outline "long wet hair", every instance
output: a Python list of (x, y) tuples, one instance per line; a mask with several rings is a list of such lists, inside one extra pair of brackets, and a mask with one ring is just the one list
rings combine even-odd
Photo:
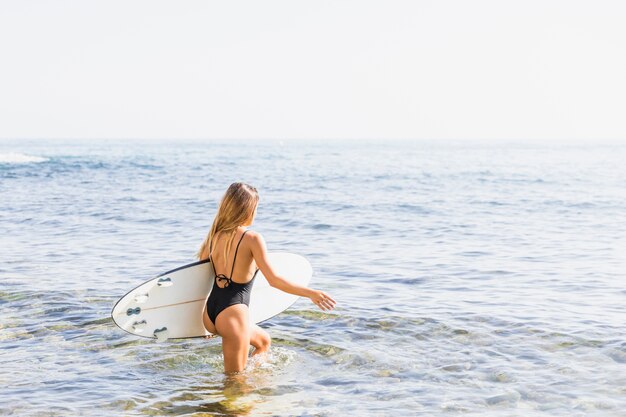
[(236, 182), (231, 184), (225, 193), (220, 202), (218, 210), (209, 233), (201, 245), (196, 257), (200, 259), (205, 252), (207, 248), (215, 248), (215, 239), (219, 236), (224, 235), (228, 236), (223, 257), (226, 265), (231, 245), (238, 227), (246, 223), (251, 219), (258, 204), (259, 196), (256, 188), (248, 184), (240, 182)]

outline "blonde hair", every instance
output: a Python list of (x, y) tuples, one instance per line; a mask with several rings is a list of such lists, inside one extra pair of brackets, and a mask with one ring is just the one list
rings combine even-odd
[(248, 184), (240, 182), (236, 182), (231, 184), (225, 193), (220, 202), (218, 210), (209, 233), (201, 245), (196, 255), (200, 259), (208, 247), (212, 250), (215, 246), (215, 240), (218, 235), (224, 234), (228, 236), (224, 253), (224, 264), (227, 264), (228, 254), (237, 228), (251, 219), (258, 204), (259, 196), (256, 188)]

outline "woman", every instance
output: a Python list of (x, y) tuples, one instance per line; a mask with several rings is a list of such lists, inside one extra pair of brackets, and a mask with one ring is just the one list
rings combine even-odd
[[(230, 185), (222, 199), (210, 231), (200, 248), (198, 254), (199, 260), (210, 259), (216, 276), (214, 284), (203, 313), (204, 324), (209, 333), (221, 335), (225, 373), (241, 372), (245, 367), (250, 343), (255, 347), (253, 355), (267, 352), (271, 343), (270, 335), (257, 325), (249, 323), (248, 310), (250, 295), (255, 276), (260, 269), (270, 285), (285, 292), (308, 298), (321, 309), (325, 311), (332, 310), (336, 303), (329, 295), (323, 292), (291, 283), (288, 279), (277, 274), (268, 261), (266, 245), (262, 236), (258, 233), (247, 229), (253, 222), (256, 215), (259, 197), (256, 188), (244, 183), (237, 182)], [(224, 274), (230, 270), (229, 276)], [(234, 257), (229, 255), (234, 252)]]

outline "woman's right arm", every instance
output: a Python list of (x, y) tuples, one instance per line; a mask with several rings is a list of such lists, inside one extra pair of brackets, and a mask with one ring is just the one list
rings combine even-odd
[(270, 285), (280, 290), (291, 294), (308, 298), (322, 310), (332, 310), (336, 303), (334, 299), (322, 291), (313, 289), (292, 283), (287, 279), (277, 274), (269, 262), (267, 254), (267, 250), (265, 242), (261, 234), (255, 232), (251, 234), (251, 249), (253, 257), (257, 265)]

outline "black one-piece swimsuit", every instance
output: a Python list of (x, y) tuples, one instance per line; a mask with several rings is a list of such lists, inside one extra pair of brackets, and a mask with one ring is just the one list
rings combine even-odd
[[(244, 304), (249, 306), (251, 292), (254, 280), (259, 269), (257, 268), (251, 280), (244, 284), (239, 283), (232, 281), (232, 277), (234, 270), (237, 253), (241, 241), (247, 230), (242, 235), (237, 245), (233, 260), (230, 277), (227, 277), (223, 274), (216, 274), (214, 263), (210, 254), (209, 260), (213, 267), (215, 275), (215, 280), (210, 294), (207, 301), (207, 312), (210, 319), (215, 326), (217, 316), (226, 308), (232, 305), (239, 304)], [(217, 286), (218, 281), (224, 281), (224, 287)], [(211, 242), (209, 254), (211, 253), (212, 242)]]

